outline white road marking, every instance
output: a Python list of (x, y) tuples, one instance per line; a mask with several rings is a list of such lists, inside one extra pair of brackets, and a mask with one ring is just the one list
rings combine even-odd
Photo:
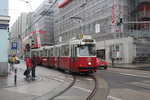
[(93, 91), (87, 89), (75, 86), (72, 87), (85, 91), (90, 93), (91, 92)]
[(124, 100), (119, 98), (118, 98), (108, 95), (107, 97), (114, 100)]
[[(91, 90), (90, 90), (76, 86), (72, 86), (77, 89), (78, 89), (91, 93), (93, 91)], [(124, 100), (119, 98), (118, 98), (108, 95), (107, 97), (113, 100)]]
[(64, 80), (65, 79), (60, 79), (48, 76), (48, 77), (45, 78), (51, 79), (56, 81), (63, 82)]
[(138, 75), (126, 73), (119, 73), (119, 74), (131, 76), (135, 76), (139, 77), (150, 78), (150, 76)]
[(94, 79), (86, 78), (86, 80), (89, 80), (90, 81)]
[(64, 80), (56, 78), (52, 78), (57, 81), (63, 82)]

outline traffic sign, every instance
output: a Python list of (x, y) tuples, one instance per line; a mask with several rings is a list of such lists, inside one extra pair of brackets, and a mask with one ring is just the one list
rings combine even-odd
[(17, 50), (17, 42), (12, 42), (12, 48), (10, 49)]

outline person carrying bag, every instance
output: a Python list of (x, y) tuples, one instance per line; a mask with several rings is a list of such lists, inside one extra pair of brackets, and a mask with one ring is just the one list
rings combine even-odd
[(24, 74), (28, 80), (29, 76), (30, 78), (30, 72), (32, 68), (32, 63), (30, 58), (28, 58), (30, 57), (26, 58), (25, 62), (26, 60), (26, 65), (27, 69), (25, 70)]

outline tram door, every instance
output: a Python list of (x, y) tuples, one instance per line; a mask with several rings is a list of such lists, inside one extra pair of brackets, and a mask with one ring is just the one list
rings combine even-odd
[(70, 68), (71, 70), (75, 69), (74, 66), (75, 68), (75, 64), (76, 52), (76, 47), (75, 46), (71, 46), (71, 53), (70, 64)]

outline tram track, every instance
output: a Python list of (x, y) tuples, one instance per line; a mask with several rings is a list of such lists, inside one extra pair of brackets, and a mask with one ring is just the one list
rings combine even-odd
[[(96, 92), (98, 88), (98, 83), (97, 78), (93, 75), (87, 77), (86, 75), (85, 77), (79, 76), (73, 76), (74, 80), (72, 82), (72, 84), (71, 84), (58, 95), (48, 100), (55, 100), (56, 99), (57, 100), (61, 98), (61, 99), (66, 100), (71, 100), (69, 99), (73, 100), (71, 99), (75, 100), (73, 99), (77, 100), (75, 99), (87, 100), (92, 100), (92, 99)], [(80, 91), (82, 95), (82, 92), (86, 92), (88, 94), (88, 98), (87, 95), (83, 95), (85, 96), (81, 99), (80, 96), (77, 96), (73, 95), (72, 98), (69, 98), (69, 93), (72, 93), (70, 92), (76, 89), (77, 89), (79, 93)], [(91, 80), (89, 81), (93, 80), (92, 83), (91, 85), (90, 83), (91, 87), (93, 85), (93, 88), (89, 89), (78, 86), (77, 85), (76, 81), (77, 82), (79, 83), (77, 84), (82, 83), (86, 84), (87, 80), (88, 82), (87, 78)], [(78, 82), (77, 77), (82, 79), (84, 80), (79, 81)], [(74, 94), (73, 91), (72, 94)], [(63, 97), (67, 96), (66, 97), (66, 98)], [(92, 84), (94, 83), (94, 85)]]
[(71, 84), (69, 85), (67, 85), (69, 86), (54, 96), (49, 99), (50, 100), (52, 100), (57, 97), (64, 93), (68, 90), (74, 85), (76, 81), (76, 77), (74, 76), (73, 75), (73, 80)]
[(73, 86), (76, 80), (76, 77), (71, 75), (65, 74), (65, 78), (66, 76), (65, 80), (61, 79), (58, 79), (57, 81), (56, 77), (52, 77), (43, 75), (39, 75), (42, 76), (44, 78), (54, 80), (62, 83), (57, 87), (43, 95), (40, 96), (32, 100), (53, 100), (62, 94)]
[(90, 76), (92, 77), (95, 83), (94, 87), (92, 91), (88, 97), (87, 96), (86, 100), (91, 100), (95, 94), (98, 88), (98, 83), (97, 79), (94, 75)]

